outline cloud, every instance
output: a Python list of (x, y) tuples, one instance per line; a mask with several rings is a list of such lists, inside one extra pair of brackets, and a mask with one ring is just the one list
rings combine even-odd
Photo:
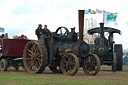
[[(0, 22), (3, 27), (6, 28), (6, 32), (11, 32), (10, 36), (12, 36), (12, 33), (16, 34), (17, 31), (17, 34), (24, 31), (24, 32), (28, 29), (30, 28), (30, 24), (35, 24), (34, 27), (38, 25), (39, 23), (44, 24), (48, 24), (49, 28), (53, 29), (51, 30), (54, 31), (55, 31), (58, 26), (65, 26), (63, 25), (69, 26), (73, 24), (73, 26), (77, 23), (74, 23), (75, 20), (73, 19), (77, 18), (76, 16), (72, 18), (72, 16), (76, 15), (77, 11), (76, 9), (75, 11), (73, 7), (71, 7), (69, 2), (68, 7), (66, 3), (67, 2), (62, 2), (59, 0), (58, 0), (54, 2), (50, 0), (40, 0), (38, 1), (34, 0), (30, 0), (24, 1), (26, 0), (20, 1), (18, 1), (14, 0), (12, 1), (17, 3), (13, 3), (10, 1), (4, 2), (1, 6), (1, 8), (5, 8), (4, 12), (3, 10), (0, 17), (1, 19), (1, 21)], [(31, 30), (35, 30), (35, 28), (34, 28)], [(70, 2), (72, 1), (68, 1)], [(68, 8), (70, 7), (70, 9)]]
[[(126, 47), (128, 47), (127, 45), (128, 41), (127, 42), (126, 37), (128, 37), (128, 34), (126, 30), (128, 29), (128, 15), (127, 17), (128, 9), (127, 0), (122, 0), (124, 1), (118, 0), (76, 0), (34, 0), (0, 0), (0, 11), (1, 9), (0, 18), (0, 27), (1, 27), (5, 28), (5, 32), (8, 32), (10, 36), (10, 37), (16, 34), (19, 34), (17, 35), (23, 34), (27, 35), (30, 39), (37, 39), (35, 35), (35, 29), (37, 28), (38, 24), (43, 24), (41, 25), (47, 24), (49, 29), (52, 31), (54, 31), (60, 26), (66, 26), (67, 28), (76, 27), (76, 28), (78, 32), (78, 10), (82, 9), (86, 10), (89, 8), (94, 9), (105, 10), (112, 13), (116, 12), (118, 13), (117, 20), (117, 24), (110, 25), (108, 26), (114, 27), (121, 30), (122, 32), (122, 36), (116, 35), (115, 38), (116, 41), (123, 44)], [(91, 15), (89, 16), (95, 18), (98, 20), (98, 23), (101, 22), (103, 17), (102, 14), (100, 15), (98, 15), (95, 17)]]

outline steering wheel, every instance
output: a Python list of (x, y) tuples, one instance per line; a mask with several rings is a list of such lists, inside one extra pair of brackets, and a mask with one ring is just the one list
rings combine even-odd
[[(59, 35), (59, 38), (64, 38), (69, 32), (69, 30), (65, 27), (59, 27), (56, 31), (55, 33)], [(60, 33), (59, 34), (59, 32), (60, 32)]]

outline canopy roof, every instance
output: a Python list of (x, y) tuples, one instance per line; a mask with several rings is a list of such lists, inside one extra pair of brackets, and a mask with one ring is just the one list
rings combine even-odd
[[(117, 29), (109, 27), (104, 27), (104, 32), (113, 33), (117, 33), (121, 34), (121, 31)], [(100, 27), (98, 27), (88, 30), (88, 34), (92, 35), (92, 34), (96, 33), (100, 33)]]

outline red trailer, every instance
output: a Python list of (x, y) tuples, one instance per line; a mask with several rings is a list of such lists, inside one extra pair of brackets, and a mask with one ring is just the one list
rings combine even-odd
[(30, 40), (18, 39), (2, 39), (4, 40), (0, 41), (0, 70), (2, 71), (6, 71), (8, 67), (9, 68), (11, 66), (12, 66), (16, 69), (14, 70), (18, 70), (20, 65), (21, 66), (23, 67), (24, 66), (23, 63), (23, 59), (22, 55), (23, 57), (23, 52), (24, 48), (26, 45)]

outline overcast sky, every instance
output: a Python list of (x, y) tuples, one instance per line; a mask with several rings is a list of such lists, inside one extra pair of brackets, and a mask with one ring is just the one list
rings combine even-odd
[[(128, 48), (128, 38), (127, 40), (128, 34), (128, 15), (127, 17), (128, 9), (128, 1), (126, 0), (0, 0), (0, 27), (6, 28), (5, 29), (5, 34), (6, 32), (9, 34), (9, 38), (10, 37), (17, 34), (18, 35), (23, 34), (27, 35), (29, 39), (36, 39), (35, 32), (36, 27), (37, 29), (38, 24), (43, 24), (41, 25), (47, 24), (49, 29), (52, 31), (54, 31), (60, 26), (64, 26), (68, 28), (75, 27), (78, 31), (78, 10), (82, 9), (85, 10), (91, 9), (96, 10), (96, 9), (103, 10), (114, 13), (116, 12), (118, 13), (117, 20), (116, 24), (109, 24), (108, 26), (114, 27), (122, 31), (122, 35), (116, 35), (115, 39), (117, 43), (121, 43), (124, 45), (123, 48)], [(101, 16), (91, 15), (90, 13), (89, 18), (93, 17), (91, 16), (96, 16), (96, 18), (101, 20), (97, 22), (102, 22), (102, 15), (101, 13)]]

